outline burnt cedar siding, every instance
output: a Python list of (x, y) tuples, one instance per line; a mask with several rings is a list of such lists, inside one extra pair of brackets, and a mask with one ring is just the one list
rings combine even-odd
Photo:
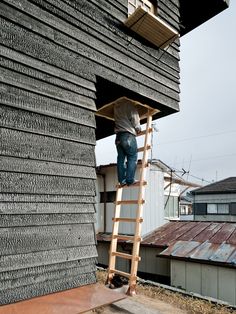
[[(179, 93), (179, 45), (178, 40), (170, 46), (166, 52), (153, 46), (124, 27), (123, 22), (127, 17), (127, 1), (83, 0), (74, 1), (70, 0), (9, 0), (0, 2), (0, 21), (1, 25), (0, 42), (0, 97), (1, 145), (0, 244), (0, 304), (6, 304), (29, 298), (96, 282), (95, 270), (97, 253), (94, 226), (95, 182), (96, 178), (94, 149), (97, 137), (105, 135), (101, 131), (104, 122), (95, 119), (95, 112), (110, 96), (108, 91), (104, 97), (104, 82), (120, 87), (122, 91), (131, 91), (136, 98), (141, 97), (151, 104), (162, 109), (162, 115), (178, 111)], [(178, 1), (159, 1), (159, 15), (172, 26), (178, 29)], [(113, 131), (107, 124), (108, 134)]]

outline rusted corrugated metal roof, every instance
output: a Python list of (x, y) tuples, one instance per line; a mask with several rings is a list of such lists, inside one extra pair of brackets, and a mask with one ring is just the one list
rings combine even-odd
[(236, 223), (229, 222), (194, 222), (196, 221), (186, 222), (181, 221), (179, 222), (170, 222), (160, 228), (157, 229), (144, 238), (141, 245), (161, 247), (165, 247), (165, 250), (160, 253), (160, 256), (174, 258), (210, 262), (208, 263), (226, 264), (230, 266), (236, 267)]
[[(210, 263), (222, 264), (233, 267), (236, 267), (236, 222), (220, 222), (176, 221), (172, 221), (160, 227), (147, 235), (141, 243), (141, 246), (160, 247), (164, 249), (159, 255), (163, 257), (175, 258), (179, 259), (199, 261)], [(109, 241), (112, 239), (107, 235), (101, 235), (102, 234), (96, 236), (98, 241)]]
[(190, 241), (203, 242), (207, 241), (213, 243), (222, 243), (225, 241), (226, 243), (236, 245), (236, 223), (230, 222), (220, 222), (186, 221), (174, 221), (166, 224), (157, 229), (150, 233), (143, 239), (142, 244), (147, 245), (164, 246), (168, 246), (174, 242), (179, 241)]

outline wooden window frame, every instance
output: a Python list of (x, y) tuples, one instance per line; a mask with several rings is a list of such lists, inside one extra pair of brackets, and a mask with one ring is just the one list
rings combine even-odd
[[(128, 0), (128, 16), (130, 15), (140, 6), (143, 8), (146, 9), (147, 7), (150, 9), (145, 11), (150, 12), (155, 15), (157, 14), (157, 6), (153, 1), (147, 0)], [(131, 7), (133, 7), (132, 13), (129, 9)], [(140, 5), (140, 3), (141, 1), (142, 5)]]

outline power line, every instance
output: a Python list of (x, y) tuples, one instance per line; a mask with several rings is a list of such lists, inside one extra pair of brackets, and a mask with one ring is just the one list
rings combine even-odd
[[(207, 160), (222, 158), (236, 156), (236, 153), (232, 153), (234, 154), (230, 154), (222, 155), (214, 156), (203, 158), (196, 159), (192, 159), (191, 162), (195, 162)], [(178, 164), (182, 163), (182, 161), (180, 162), (176, 162), (176, 164)]]
[(187, 175), (191, 177), (199, 180), (203, 182), (210, 183), (212, 183), (212, 181), (207, 180), (203, 178), (190, 174), (190, 171), (188, 171), (186, 172), (182, 167), (182, 170), (179, 170), (175, 168), (173, 168), (175, 172), (180, 173), (183, 175), (187, 174)]
[(174, 143), (188, 141), (197, 139), (201, 138), (205, 138), (214, 136), (223, 135), (221, 134), (235, 133), (236, 131), (236, 130), (233, 130), (229, 131), (224, 131), (216, 133), (215, 133), (204, 135), (194, 137), (186, 138), (178, 140), (174, 140), (161, 143), (157, 144), (160, 145), (164, 145)]
[(213, 181), (214, 180), (210, 181), (205, 179), (201, 177), (195, 176), (197, 175), (190, 174), (190, 171), (187, 171), (182, 168), (181, 170), (178, 169), (174, 167), (167, 165), (169, 166), (165, 166), (170, 169), (169, 170), (157, 169), (151, 169), (151, 171), (153, 171), (163, 173), (163, 172), (171, 174), (172, 177), (174, 172), (175, 173), (179, 175), (180, 173), (183, 177), (186, 173), (188, 177), (189, 177), (189, 176), (193, 178), (202, 181), (200, 182), (212, 183)]
[(200, 177), (190, 174), (190, 171), (185, 171), (182, 167), (182, 170), (179, 170), (173, 167), (171, 168), (173, 168), (175, 172), (183, 174), (182, 175), (182, 176), (186, 174), (191, 177), (199, 180), (203, 182), (210, 183), (214, 182), (212, 181), (210, 181)]

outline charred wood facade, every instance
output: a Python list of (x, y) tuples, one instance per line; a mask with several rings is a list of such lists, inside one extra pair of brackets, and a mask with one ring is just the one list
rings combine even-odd
[[(0, 304), (12, 303), (16, 301), (96, 282), (95, 269), (97, 253), (94, 228), (95, 174), (96, 161), (94, 151), (97, 139), (113, 134), (113, 125), (101, 118), (95, 118), (95, 111), (108, 102), (122, 96), (127, 96), (160, 109), (160, 114), (156, 118), (179, 111), (179, 39), (164, 50), (159, 49), (123, 26), (128, 14), (128, 0), (30, 0), (3, 0), (0, 4), (0, 119), (1, 126), (0, 213)], [(179, 32), (179, 0), (160, 0), (158, 4), (158, 15)]]

